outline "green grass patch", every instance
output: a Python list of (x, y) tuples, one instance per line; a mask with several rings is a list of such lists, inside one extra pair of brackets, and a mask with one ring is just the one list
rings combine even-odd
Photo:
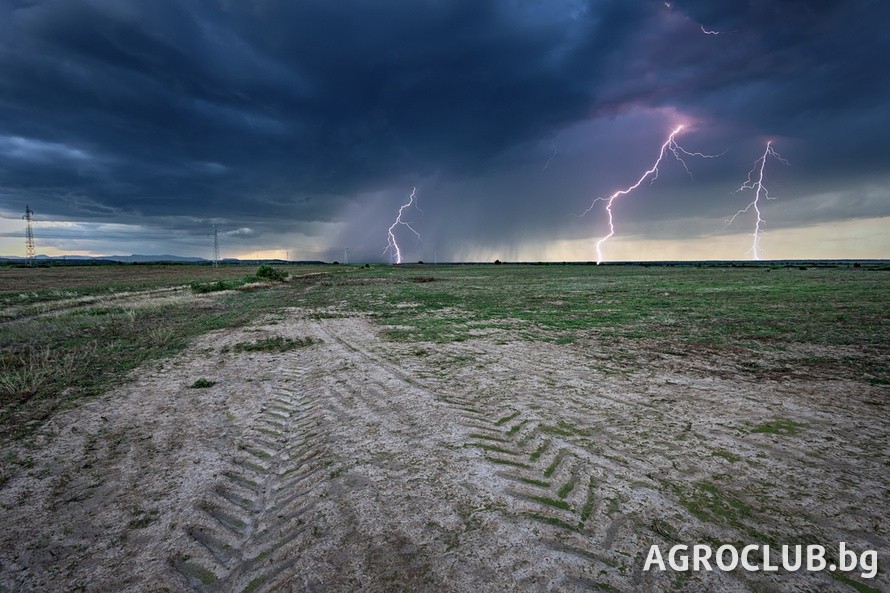
[(206, 586), (212, 585), (214, 583), (218, 580), (217, 576), (212, 572), (196, 563), (186, 560), (178, 560), (173, 562), (177, 569), (185, 575), (192, 578), (196, 579)]
[(859, 581), (852, 579), (842, 573), (829, 571), (828, 575), (834, 579), (854, 589), (860, 593), (881, 593), (879, 589), (874, 588), (864, 584)]
[(233, 481), (238, 483), (250, 489), (256, 489), (258, 486), (257, 482), (241, 475), (230, 471), (226, 471), (222, 473), (228, 478)]
[(565, 450), (560, 450), (557, 454), (554, 459), (548, 467), (543, 472), (545, 477), (550, 477), (553, 475), (565, 456), (566, 452)]
[(581, 510), (580, 517), (580, 526), (582, 527), (590, 517), (595, 503), (595, 498), (596, 480), (592, 475), (589, 480), (586, 498)]
[(510, 428), (507, 432), (508, 435), (513, 435), (520, 431), (528, 422), (528, 420), (523, 420), (518, 423)]
[(675, 485), (671, 485), (672, 490), (678, 495), (680, 504), (684, 506), (690, 513), (702, 521), (727, 524), (737, 528), (743, 528), (742, 521), (755, 515), (753, 509), (745, 502), (733, 495), (721, 489), (713, 483), (705, 481), (701, 481), (692, 485), (691, 489), (684, 490)]
[(531, 478), (521, 477), (517, 477), (518, 480), (524, 483), (535, 486), (544, 488), (548, 488), (552, 485), (548, 482)]
[(563, 485), (559, 490), (557, 494), (560, 499), (565, 499), (571, 492), (574, 488), (577, 482), (577, 480), (574, 476), (570, 481)]
[(575, 427), (566, 421), (561, 420), (555, 425), (543, 425), (540, 427), (542, 432), (552, 435), (565, 436), (586, 435), (586, 432)]
[(283, 282), (288, 279), (289, 273), (273, 267), (270, 265), (266, 264), (259, 266), (255, 274), (256, 278), (279, 282)]
[(508, 415), (497, 420), (494, 424), (496, 426), (501, 426), (520, 415), (520, 411), (516, 411)]
[[(297, 338), (288, 338), (280, 336), (275, 336), (256, 340), (252, 342), (240, 342), (231, 347), (231, 351), (238, 352), (285, 352), (310, 346), (317, 343), (317, 339), (311, 337)], [(230, 350), (224, 349), (225, 353)]]
[(743, 459), (741, 457), (723, 449), (716, 449), (711, 452), (712, 456), (723, 458), (732, 463), (740, 462)]
[(752, 433), (771, 434), (790, 436), (798, 434), (803, 425), (789, 419), (781, 418), (759, 424), (750, 430)]
[(260, 449), (241, 444), (238, 448), (260, 459), (267, 459), (271, 457), (269, 453)]
[(219, 292), (229, 290), (235, 290), (257, 280), (252, 276), (245, 276), (239, 279), (220, 280), (209, 282), (192, 282), (189, 286), (194, 293), (199, 294), (203, 294), (215, 292)]
[(215, 385), (216, 383), (215, 381), (211, 381), (203, 378), (200, 378), (190, 385), (189, 388), (199, 389), (204, 388), (209, 388)]
[(558, 500), (547, 497), (539, 496), (529, 496), (528, 498), (533, 501), (549, 506), (563, 510), (567, 510), (567, 511), (571, 509), (570, 505), (564, 500)]
[(526, 464), (512, 460), (494, 457), (486, 455), (485, 458), (486, 460), (497, 464), (510, 466), (524, 468), (530, 467)]
[(534, 451), (529, 456), (530, 461), (535, 462), (539, 459), (542, 455), (550, 446), (552, 441), (550, 440), (546, 440)]
[(268, 578), (264, 575), (255, 578), (249, 582), (247, 586), (242, 590), (242, 593), (254, 593)]

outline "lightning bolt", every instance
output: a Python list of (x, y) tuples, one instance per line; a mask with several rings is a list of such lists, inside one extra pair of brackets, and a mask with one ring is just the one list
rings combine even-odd
[[(776, 199), (769, 195), (769, 191), (763, 184), (767, 158), (771, 156), (783, 164), (790, 166), (790, 163), (772, 148), (772, 141), (768, 141), (763, 155), (755, 161), (754, 166), (748, 173), (747, 178), (734, 193), (738, 193), (747, 190), (754, 190), (753, 200), (744, 208), (735, 213), (727, 222), (724, 229), (731, 225), (739, 216), (753, 209), (756, 215), (752, 246), (748, 253), (752, 254), (754, 260), (760, 260), (760, 236), (765, 222), (760, 209), (760, 200), (761, 196), (767, 199)], [(756, 175), (757, 179), (752, 179)]]
[[(708, 29), (702, 24), (697, 21), (686, 15), (680, 15), (684, 18), (693, 22), (694, 23), (699, 25), (700, 29), (704, 34), (709, 35), (721, 35), (726, 34), (722, 31)], [(666, 7), (668, 11), (673, 11), (673, 3), (669, 2), (664, 2), (664, 6)]]
[(634, 184), (624, 189), (619, 190), (607, 197), (599, 197), (593, 200), (590, 206), (580, 215), (582, 216), (590, 212), (597, 203), (601, 201), (606, 203), (605, 208), (608, 218), (610, 232), (596, 242), (597, 264), (604, 262), (601, 248), (604, 243), (615, 234), (615, 228), (612, 207), (615, 200), (634, 191), (649, 177), (651, 186), (659, 177), (659, 166), (669, 150), (691, 178), (694, 178), (684, 158), (691, 156), (706, 158), (716, 158), (723, 155), (726, 151), (717, 155), (708, 155), (697, 152), (690, 152), (681, 147), (674, 139), (684, 129), (684, 125), (678, 125), (670, 134), (667, 139), (661, 146), (658, 157), (652, 167), (645, 172)]
[(402, 264), (402, 254), (396, 239), (394, 231), (400, 225), (404, 226), (416, 235), (420, 239), (420, 235), (409, 223), (402, 220), (402, 216), (405, 210), (413, 205), (420, 212), (420, 208), (416, 205), (415, 198), (416, 188), (414, 186), (407, 202), (399, 208), (397, 216), (395, 220), (388, 230), (388, 242), (383, 251), (385, 255), (391, 248), (395, 257), (395, 264)]
[(547, 170), (547, 169), (557, 154), (558, 149), (555, 141), (559, 139), (560, 135), (557, 135), (551, 142), (551, 144), (553, 151), (552, 153), (546, 162), (542, 170), (542, 173)]

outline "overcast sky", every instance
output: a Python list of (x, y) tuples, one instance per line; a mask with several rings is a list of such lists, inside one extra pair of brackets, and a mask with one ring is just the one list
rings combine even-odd
[(890, 4), (880, 0), (629, 1), (625, 0), (253, 0), (0, 0), (0, 254), (24, 255), (24, 206), (34, 209), (38, 253), (211, 255), (210, 224), (218, 223), (222, 256), (260, 255), (342, 261), (346, 247), (351, 261), (386, 261), (387, 229), (415, 186), (418, 206), (403, 213), (421, 239), (402, 226), (394, 230), (405, 260), (596, 260), (594, 244), (610, 230), (602, 201), (580, 217), (593, 200), (632, 185), (652, 165), (672, 128), (685, 124), (676, 141), (687, 151), (723, 156), (686, 159), (693, 180), (669, 152), (661, 163), (658, 179), (617, 200), (613, 208), (616, 235), (603, 245), (604, 260), (752, 258), (753, 209), (724, 229), (727, 218), (753, 200), (754, 192), (735, 193), (770, 141), (789, 164), (768, 158), (764, 178), (773, 200), (763, 201), (763, 258), (890, 257)]

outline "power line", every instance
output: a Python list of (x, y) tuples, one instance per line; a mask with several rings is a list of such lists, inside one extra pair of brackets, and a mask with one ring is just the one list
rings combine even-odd
[(33, 212), (27, 204), (26, 206), (26, 214), (22, 217), (26, 222), (26, 254), (29, 267), (33, 265), (34, 258), (36, 253), (32, 225)]
[(213, 266), (218, 268), (220, 259), (219, 244), (219, 230), (217, 224), (213, 223), (212, 227), (213, 243)]

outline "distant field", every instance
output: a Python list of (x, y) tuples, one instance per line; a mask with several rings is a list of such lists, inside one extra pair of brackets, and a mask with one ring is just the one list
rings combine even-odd
[[(121, 264), (117, 265), (94, 265), (33, 267), (0, 267), (0, 304), (16, 297), (19, 293), (37, 293), (49, 297), (61, 291), (75, 291), (80, 294), (117, 290), (131, 290), (188, 284), (194, 281), (202, 281), (237, 278), (253, 272), (257, 266), (239, 265), (221, 265), (215, 268), (210, 265)], [(324, 266), (277, 266), (295, 275), (317, 271)]]
[[(890, 588), (885, 565), (874, 578), (855, 572), (643, 572), (649, 545), (698, 544), (821, 544), (835, 562), (839, 542), (888, 558), (886, 511), (890, 480), (890, 272), (874, 267), (769, 266), (415, 265), (275, 267), (296, 276), (285, 282), (232, 283), (257, 268), (182, 266), (0, 270), (0, 298), (19, 300), (0, 327), (0, 525), (0, 590), (288, 590), (608, 592), (811, 591), (872, 593)], [(216, 283), (236, 290), (202, 291)]]
[[(497, 330), (512, 330), (512, 335), (524, 340), (575, 344), (575, 348), (597, 347), (644, 347), (681, 356), (703, 355), (728, 356), (737, 362), (740, 372), (765, 375), (787, 371), (825, 373), (890, 384), (890, 371), (886, 359), (890, 333), (890, 272), (852, 268), (744, 267), (551, 266), (490, 266), (389, 268), (382, 267), (324, 281), (300, 302), (313, 307), (338, 306), (366, 312), (387, 328), (386, 337), (398, 341), (454, 342), (467, 340)], [(794, 345), (845, 347), (835, 351), (803, 355), (788, 348)]]

